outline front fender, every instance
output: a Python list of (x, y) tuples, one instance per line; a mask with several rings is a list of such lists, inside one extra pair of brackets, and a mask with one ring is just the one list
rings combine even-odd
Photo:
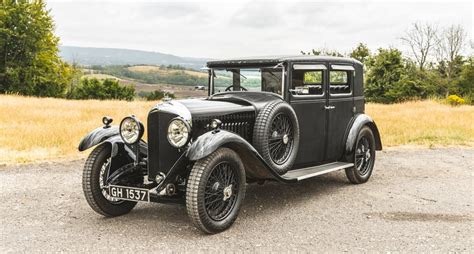
[[(107, 143), (111, 145), (111, 158), (116, 157), (117, 154), (125, 154), (132, 161), (136, 159), (136, 150), (135, 145), (130, 146), (125, 144), (119, 134), (119, 130), (118, 126), (111, 126), (113, 127), (106, 128), (100, 127), (92, 131), (82, 138), (79, 144), (78, 149), (80, 151), (84, 151), (92, 147), (100, 144)], [(147, 145), (142, 139), (139, 143), (139, 147), (140, 153), (142, 158), (147, 156), (148, 152)]]
[(350, 156), (353, 152), (359, 131), (365, 126), (368, 126), (372, 131), (374, 135), (375, 141), (375, 146), (376, 150), (382, 150), (382, 144), (380, 134), (378, 129), (375, 123), (369, 115), (363, 114), (359, 114), (355, 116), (351, 126), (348, 132), (345, 145), (345, 155)]
[(244, 146), (252, 152), (254, 153), (258, 153), (253, 146), (240, 136), (231, 132), (223, 130), (213, 130), (215, 131), (210, 131), (198, 137), (196, 141), (192, 143), (190, 147), (186, 150), (186, 157), (191, 161), (195, 161), (204, 158), (212, 153), (220, 147), (230, 143), (238, 144)]
[(247, 178), (257, 180), (278, 180), (284, 182), (291, 182), (284, 178), (283, 178), (267, 164), (263, 158), (258, 152), (250, 143), (240, 136), (231, 132), (223, 130), (213, 130), (215, 131), (210, 131), (198, 137), (188, 148), (185, 155), (191, 161), (196, 161), (209, 155), (221, 147), (227, 147), (232, 149), (239, 155), (243, 162), (245, 167)]
[(84, 151), (103, 142), (108, 139), (114, 136), (119, 136), (119, 127), (117, 126), (110, 126), (112, 127), (104, 128), (106, 127), (101, 127), (97, 128), (89, 133), (85, 136), (83, 137), (79, 144), (78, 149), (80, 151)]

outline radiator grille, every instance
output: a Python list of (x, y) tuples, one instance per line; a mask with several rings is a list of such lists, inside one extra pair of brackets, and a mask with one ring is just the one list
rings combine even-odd
[(212, 119), (219, 119), (222, 123), (221, 129), (233, 132), (237, 134), (245, 139), (251, 143), (252, 139), (255, 117), (253, 112), (246, 112), (242, 113), (237, 113), (220, 116), (208, 116), (204, 118), (193, 118), (193, 138), (197, 138), (204, 133), (210, 130), (209, 124)]

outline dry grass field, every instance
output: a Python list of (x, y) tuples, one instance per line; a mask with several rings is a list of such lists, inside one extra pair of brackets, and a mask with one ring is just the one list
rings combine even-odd
[[(146, 116), (149, 110), (156, 102), (147, 102), (103, 101), (93, 100), (81, 101), (46, 98), (37, 98), (8, 95), (0, 95), (0, 163), (19, 163), (85, 157), (89, 152), (81, 153), (77, 152), (77, 146), (81, 138), (89, 131), (102, 125), (101, 116), (108, 115), (115, 119), (114, 123), (118, 124), (123, 117), (135, 113), (141, 120), (146, 121)], [(421, 101), (390, 105), (367, 104), (367, 113), (374, 118), (380, 129), (384, 147), (403, 145), (421, 145), (427, 147), (453, 145), (466, 145), (470, 146), (474, 144), (474, 106), (451, 107), (434, 101)]]
[(381, 104), (366, 104), (366, 113), (373, 117), (381, 133), (382, 139), (384, 146), (417, 145), (427, 146), (425, 147), (458, 145), (469, 146), (474, 146), (474, 106), (465, 105), (454, 107), (433, 100), (417, 101), (387, 105)]

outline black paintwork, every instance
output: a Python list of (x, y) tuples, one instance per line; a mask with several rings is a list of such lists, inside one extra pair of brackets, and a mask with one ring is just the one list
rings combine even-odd
[[(160, 184), (158, 190), (162, 189), (166, 184), (175, 182), (177, 178), (186, 178), (194, 161), (204, 158), (220, 147), (229, 147), (237, 152), (246, 166), (248, 181), (273, 179), (289, 183), (295, 180), (283, 178), (269, 166), (252, 145), (252, 136), (254, 121), (260, 110), (267, 104), (276, 100), (288, 102), (296, 112), (300, 128), (300, 144), (294, 169), (314, 166), (337, 161), (353, 162), (351, 156), (359, 130), (366, 125), (371, 128), (375, 136), (377, 150), (381, 150), (382, 146), (378, 130), (373, 120), (365, 114), (365, 102), (363, 94), (363, 65), (355, 59), (314, 56), (297, 56), (295, 57), (270, 57), (211, 61), (206, 65), (211, 68), (253, 67), (279, 65), (285, 67), (284, 88), (285, 92), (282, 96), (266, 92), (248, 92), (244, 91), (209, 94), (208, 98), (166, 101), (153, 107), (148, 116), (148, 144), (141, 143), (147, 158), (148, 175), (149, 181), (154, 181), (157, 175), (165, 175), (165, 179)], [(322, 95), (293, 95), (288, 91), (292, 83), (292, 69), (294, 64), (311, 64), (327, 66), (323, 72)], [(99, 128), (84, 137), (79, 147), (81, 151), (101, 143), (109, 143), (126, 153), (128, 160), (135, 159), (132, 149), (120, 142), (117, 127)], [(188, 145), (179, 149), (170, 145), (166, 138), (169, 121), (177, 117), (183, 118), (191, 127), (191, 139)], [(354, 70), (349, 72), (349, 84), (352, 90), (350, 94), (331, 94), (329, 74), (332, 70), (332, 65), (340, 65), (351, 66)], [(209, 126), (212, 119), (222, 120), (221, 130), (211, 130)]]
[(110, 127), (100, 127), (92, 131), (82, 138), (79, 144), (78, 149), (79, 151), (83, 151), (88, 149), (89, 148), (99, 144), (103, 142), (109, 138), (114, 136), (119, 135), (119, 131), (118, 126), (112, 126)]
[(276, 101), (282, 101), (282, 98), (276, 94), (267, 92), (251, 92), (237, 91), (235, 92), (226, 92), (215, 94), (210, 96), (208, 100), (213, 102), (218, 101), (224, 101), (236, 103), (240, 104), (244, 104), (253, 106), (256, 114), (266, 105), (271, 102)]
[(372, 118), (367, 115), (363, 114), (359, 114), (354, 117), (350, 128), (345, 136), (345, 142), (344, 147), (345, 155), (350, 156), (353, 152), (359, 131), (366, 125), (370, 127), (375, 137), (375, 150), (382, 150), (382, 146), (380, 134)]
[(148, 116), (148, 145), (149, 153), (156, 156), (150, 156), (148, 163), (149, 172), (148, 176), (151, 181), (161, 172), (166, 175), (171, 171), (174, 164), (181, 156), (184, 149), (179, 149), (172, 146), (167, 142), (166, 136), (168, 124), (172, 119), (181, 115), (185, 115), (185, 119), (190, 121), (192, 128), (192, 136), (194, 139), (209, 131), (207, 126), (212, 119), (218, 119), (222, 121), (222, 128), (241, 134), (247, 141), (251, 142), (254, 120), (260, 109), (264, 107), (267, 103), (277, 100), (282, 100), (280, 96), (270, 93), (244, 92), (227, 92), (214, 95), (208, 98), (175, 100), (171, 102), (165, 102), (154, 107), (150, 112)]
[[(120, 136), (118, 126), (106, 126), (104, 127), (100, 127), (92, 131), (82, 138), (78, 147), (78, 151), (83, 151), (95, 146), (100, 145), (107, 144), (112, 146), (111, 153), (112, 160), (111, 167), (114, 168), (115, 164), (122, 165), (127, 162), (132, 162), (137, 159), (135, 146), (130, 146), (126, 145)], [(147, 158), (147, 144), (141, 139), (139, 143), (140, 154), (142, 158)]]
[(277, 180), (290, 183), (295, 181), (283, 178), (275, 171), (272, 170), (265, 160), (261, 156), (255, 148), (247, 141), (237, 134), (223, 130), (213, 130), (215, 131), (210, 131), (200, 136), (189, 148), (186, 153), (186, 157), (191, 161), (196, 161), (209, 155), (220, 147), (228, 147), (238, 152), (245, 165), (246, 175), (252, 179), (269, 180)]

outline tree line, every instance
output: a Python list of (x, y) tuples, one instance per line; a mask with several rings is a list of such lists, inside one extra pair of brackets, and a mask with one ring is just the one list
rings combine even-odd
[(400, 39), (409, 49), (410, 53), (405, 56), (401, 50), (394, 48), (380, 48), (375, 52), (371, 52), (366, 44), (360, 43), (350, 52), (345, 54), (337, 51), (324, 49), (314, 49), (308, 52), (302, 52), (302, 54), (340, 56), (346, 56), (354, 58), (363, 63), (365, 70), (364, 89), (366, 98), (370, 101), (382, 103), (392, 103), (415, 99), (424, 99), (432, 97), (443, 98), (450, 98), (463, 97), (462, 101), (473, 104), (474, 76), (474, 56), (462, 53), (469, 48), (473, 49), (473, 43), (467, 41), (467, 34), (461, 25), (453, 25), (443, 28), (430, 24), (414, 23)]

